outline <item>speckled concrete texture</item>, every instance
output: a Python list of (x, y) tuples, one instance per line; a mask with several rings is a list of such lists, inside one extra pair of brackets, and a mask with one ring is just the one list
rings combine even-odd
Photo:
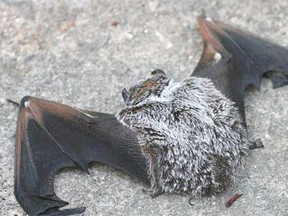
[[(190, 75), (198, 61), (202, 50), (202, 43), (197, 29), (196, 18), (203, 8), (209, 16), (253, 32), (284, 46), (288, 46), (288, 1), (278, 0), (241, 0), (221, 1), (216, 0), (150, 1), (123, 0), (119, 1), (101, 0), (95, 1), (81, 0), (65, 1), (45, 0), (39, 1), (1, 0), (0, 8), (0, 147), (0, 215), (25, 215), (13, 195), (14, 146), (17, 108), (5, 101), (6, 97), (18, 101), (25, 95), (29, 95), (63, 103), (76, 107), (90, 110), (115, 113), (122, 107), (121, 89), (146, 76), (154, 69), (161, 68), (177, 81)], [(152, 199), (142, 192), (143, 184), (139, 181), (129, 177), (109, 167), (98, 164), (92, 165), (90, 176), (78, 170), (66, 170), (58, 175), (55, 182), (56, 192), (63, 199), (70, 202), (70, 207), (87, 206), (87, 210), (83, 215), (219, 215), (288, 216), (288, 117), (288, 87), (272, 90), (270, 81), (264, 80), (260, 91), (252, 90), (246, 94), (246, 108), (250, 137), (262, 138), (265, 148), (254, 150), (247, 158), (247, 167), (233, 188), (218, 196), (196, 199), (193, 206), (188, 204), (189, 196), (165, 195)], [(226, 209), (223, 203), (236, 193), (244, 194), (231, 208)]]

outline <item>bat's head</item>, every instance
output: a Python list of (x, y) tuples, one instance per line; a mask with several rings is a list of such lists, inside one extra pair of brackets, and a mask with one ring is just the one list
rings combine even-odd
[(122, 91), (122, 96), (126, 105), (127, 106), (131, 106), (136, 105), (152, 96), (160, 96), (164, 88), (168, 85), (170, 80), (167, 76), (162, 70), (158, 69), (156, 70), (151, 72), (152, 76), (145, 80), (142, 80), (137, 83), (131, 87), (127, 90), (124, 88)]

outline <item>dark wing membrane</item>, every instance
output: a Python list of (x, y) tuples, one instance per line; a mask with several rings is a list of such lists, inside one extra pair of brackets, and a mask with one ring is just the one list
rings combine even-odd
[(83, 212), (86, 208), (69, 209), (60, 211), (59, 208), (68, 204), (57, 197), (54, 191), (53, 184), (55, 174), (61, 169), (68, 167), (78, 167), (87, 172), (89, 162), (101, 162), (105, 164), (110, 165), (142, 180), (148, 182), (146, 163), (145, 159), (142, 155), (135, 135), (131, 130), (120, 124), (113, 115), (79, 110), (57, 103), (30, 97), (26, 97), (21, 100), (17, 127), (15, 169), (15, 195), (22, 208), (30, 215), (70, 215)]
[(244, 105), (244, 92), (247, 86), (251, 85), (259, 88), (260, 80), (264, 74), (272, 80), (274, 88), (280, 87), (288, 84), (288, 49), (274, 44), (258, 37), (250, 33), (242, 31), (231, 26), (202, 16), (198, 18), (198, 22), (201, 35), (204, 42), (204, 50), (200, 61), (193, 73), (193, 76), (206, 77), (211, 79), (219, 90), (233, 101), (235, 102), (244, 120), (245, 120)]

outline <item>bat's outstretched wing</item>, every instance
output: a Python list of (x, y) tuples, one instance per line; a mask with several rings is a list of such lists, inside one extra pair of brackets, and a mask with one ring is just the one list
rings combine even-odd
[(242, 31), (231, 26), (202, 16), (198, 18), (198, 22), (201, 35), (204, 42), (204, 50), (201, 59), (192, 75), (195, 76), (210, 78), (221, 92), (235, 102), (241, 114), (244, 121), (245, 121), (244, 105), (244, 92), (246, 87), (250, 85), (259, 88), (260, 80), (263, 74), (272, 79), (274, 88), (276, 88), (288, 84), (288, 49), (279, 46), (258, 37), (250, 33)]
[(60, 211), (59, 208), (69, 204), (58, 198), (54, 192), (53, 183), (55, 174), (61, 169), (68, 167), (78, 167), (88, 173), (88, 164), (91, 162), (101, 162), (112, 166), (126, 172), (131, 175), (148, 182), (145, 158), (142, 155), (135, 134), (129, 129), (119, 123), (113, 115), (79, 110), (57, 103), (30, 97), (24, 97), (21, 102), (17, 126), (16, 145), (15, 172), (15, 195), (22, 208), (30, 215), (70, 215), (83, 212), (86, 208), (69, 209)]

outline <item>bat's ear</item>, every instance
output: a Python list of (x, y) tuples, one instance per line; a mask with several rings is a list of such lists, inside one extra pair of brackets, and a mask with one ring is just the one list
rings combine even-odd
[(151, 75), (155, 76), (153, 75), (159, 75), (160, 74), (165, 76), (166, 77), (167, 77), (166, 73), (160, 69), (157, 69), (153, 71), (152, 70)]
[(122, 90), (122, 96), (125, 103), (126, 103), (126, 102), (130, 95), (129, 91), (125, 88)]

